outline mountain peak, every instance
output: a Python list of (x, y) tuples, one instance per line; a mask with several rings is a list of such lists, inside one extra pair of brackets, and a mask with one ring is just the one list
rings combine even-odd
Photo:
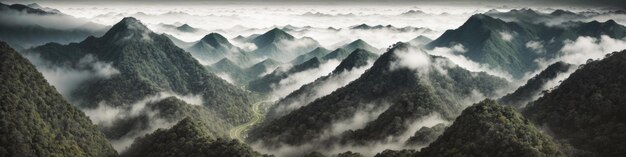
[(155, 34), (142, 23), (140, 21), (133, 17), (125, 17), (119, 22), (111, 27), (108, 32), (105, 33), (104, 38), (120, 40), (120, 39), (124, 40), (133, 39), (140, 39), (149, 40), (150, 38), (150, 34)]
[(367, 65), (368, 61), (374, 59), (378, 56), (377, 55), (369, 51), (358, 48), (351, 53), (334, 69), (332, 73), (340, 73), (347, 70), (351, 70), (362, 66)]
[(342, 47), (343, 48), (347, 50), (349, 52), (351, 52), (357, 49), (363, 49), (374, 53), (378, 53), (379, 51), (378, 49), (372, 46), (363, 40), (362, 39), (358, 39)]
[(187, 24), (184, 24), (176, 28), (178, 30), (184, 32), (194, 32), (198, 29), (191, 27), (191, 26)]
[(202, 41), (212, 46), (213, 47), (228, 46), (232, 45), (225, 37), (217, 33), (210, 33), (202, 38), (201, 41)]
[(296, 38), (286, 32), (278, 28), (274, 28), (269, 31), (253, 39), (252, 42), (258, 47), (262, 47), (272, 43), (277, 42), (281, 40), (293, 40)]

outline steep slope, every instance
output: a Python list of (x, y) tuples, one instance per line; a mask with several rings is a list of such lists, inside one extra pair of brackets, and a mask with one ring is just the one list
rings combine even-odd
[[(403, 62), (398, 56), (409, 50), (410, 46), (399, 42), (394, 47), (377, 59), (373, 66), (356, 80), (326, 96), (320, 98), (284, 116), (268, 122), (256, 129), (252, 130), (249, 137), (251, 141), (262, 141), (269, 146), (273, 143), (283, 143), (291, 145), (298, 145), (319, 140), (324, 140), (322, 133), (327, 132), (336, 123), (351, 119), (359, 111), (369, 112), (382, 111), (381, 115), (374, 114), (374, 119), (359, 127), (336, 131), (342, 134), (333, 136), (341, 136), (342, 143), (351, 143), (364, 144), (397, 136), (407, 131), (407, 125), (421, 118), (425, 118), (433, 114), (438, 114), (444, 119), (450, 119), (459, 113), (463, 105), (462, 101), (477, 91), (489, 96), (494, 95), (493, 91), (501, 87), (505, 87), (507, 82), (502, 79), (493, 77), (483, 73), (472, 73), (456, 66), (444, 67), (447, 71), (447, 76), (430, 66), (423, 66), (427, 69), (434, 69), (424, 71), (396, 65)], [(445, 59), (426, 55), (421, 52), (415, 52), (422, 54), (425, 60), (437, 60), (446, 61)], [(396, 139), (403, 141), (407, 139)]]
[(161, 92), (170, 92), (182, 95), (200, 95), (203, 100), (203, 104), (221, 115), (218, 115), (232, 124), (242, 123), (251, 118), (251, 111), (249, 105), (253, 103), (253, 96), (249, 93), (229, 84), (225, 81), (210, 73), (188, 53), (177, 47), (164, 35), (158, 35), (149, 30), (140, 21), (128, 16), (114, 26), (101, 38), (91, 37), (79, 43), (73, 43), (68, 45), (48, 44), (29, 50), (27, 54), (33, 53), (39, 55), (43, 59), (58, 64), (71, 65), (75, 67), (80, 64), (82, 58), (89, 55), (103, 62), (108, 62), (120, 73), (106, 78), (94, 78), (84, 82), (73, 92), (71, 97), (81, 102), (81, 106), (88, 108), (94, 108), (101, 102), (114, 106), (126, 107), (148, 96), (155, 95)]
[(343, 46), (342, 48), (346, 49), (349, 52), (351, 52), (357, 49), (363, 49), (373, 53), (380, 53), (380, 50), (372, 46), (363, 40), (362, 39), (358, 39), (348, 44)]
[(69, 103), (51, 86), (29, 61), (24, 58), (4, 42), (0, 42), (0, 105), (0, 140), (0, 156), (98, 156), (102, 157), (111, 156), (116, 156), (117, 152), (110, 145), (101, 132), (91, 122), (85, 114)]
[(181, 121), (170, 129), (160, 129), (150, 134), (136, 140), (127, 151), (120, 156), (125, 157), (141, 157), (148, 156), (155, 157), (186, 156), (245, 156), (249, 157), (262, 155), (256, 152), (246, 145), (234, 140), (228, 140), (219, 138), (215, 139), (203, 128), (206, 124), (186, 118)]
[(354, 51), (358, 49), (362, 49), (368, 51), (368, 52), (377, 54), (381, 52), (379, 50), (360, 39), (358, 39), (335, 50), (329, 53), (321, 58), (323, 60), (329, 60), (333, 59), (338, 60), (342, 60), (344, 59)]
[(281, 80), (286, 78), (290, 75), (296, 73), (311, 69), (316, 68), (321, 64), (320, 60), (317, 58), (312, 58), (310, 60), (298, 65), (296, 65), (290, 68), (285, 70), (280, 68), (275, 70), (271, 73), (264, 76), (258, 79), (254, 80), (251, 81), (248, 85), (248, 89), (254, 91), (264, 93), (268, 93), (272, 91), (272, 85), (279, 83)]
[(472, 156), (495, 157), (501, 156), (522, 157), (561, 156), (565, 156), (559, 149), (559, 147), (548, 137), (544, 135), (526, 119), (510, 107), (500, 105), (491, 100), (486, 100), (467, 108), (462, 113), (454, 122), (439, 138), (428, 146), (420, 151), (418, 156), (431, 157), (458, 156)]
[(225, 58), (213, 64), (212, 63), (211, 68), (212, 68), (214, 73), (215, 73), (219, 76), (220, 75), (227, 75), (228, 78), (233, 79), (233, 83), (238, 85), (247, 83), (251, 78), (245, 73), (244, 69), (240, 68), (237, 64), (227, 58)]
[(331, 74), (317, 79), (313, 82), (305, 85), (280, 100), (268, 110), (266, 119), (271, 120), (282, 116), (298, 108), (311, 102), (316, 99), (329, 94), (336, 89), (341, 87), (356, 79), (368, 68), (364, 66), (369, 65), (378, 57), (377, 55), (362, 49), (358, 49), (353, 52), (336, 67)]
[[(571, 22), (553, 26), (546, 26), (544, 23), (538, 24), (530, 22), (518, 21), (507, 22), (484, 14), (472, 15), (462, 26), (454, 30), (448, 30), (441, 36), (427, 45), (428, 48), (441, 47), (450, 47), (460, 44), (468, 51), (461, 54), (471, 60), (479, 63), (486, 64), (492, 67), (501, 69), (509, 73), (516, 78), (521, 78), (525, 73), (537, 70), (538, 66), (535, 60), (539, 58), (550, 59), (556, 56), (563, 46), (565, 41), (570, 40), (575, 40), (580, 36), (588, 36), (597, 38), (603, 35), (607, 35), (612, 38), (619, 39), (626, 37), (626, 27), (620, 25), (611, 20), (602, 23), (595, 21), (586, 23), (578, 22)], [(533, 43), (542, 45), (542, 49), (538, 50), (528, 45)], [(526, 16), (520, 12), (518, 16)]]
[(626, 150), (622, 149), (626, 142), (626, 137), (623, 133), (626, 128), (626, 109), (624, 93), (626, 93), (626, 81), (623, 79), (626, 74), (626, 51), (612, 53), (602, 60), (589, 62), (581, 67), (573, 73), (556, 88), (534, 102), (530, 103), (522, 113), (538, 125), (544, 127), (549, 130), (554, 137), (574, 147), (574, 154), (580, 156), (621, 156), (626, 155)]
[(511, 105), (517, 108), (524, 107), (527, 103), (535, 100), (540, 97), (542, 92), (551, 88), (561, 80), (567, 77), (574, 70), (575, 66), (567, 63), (561, 62), (557, 62), (550, 65), (544, 70), (532, 78), (528, 80), (525, 84), (517, 89), (512, 93), (507, 94), (497, 101), (501, 104)]
[(319, 47), (305, 54), (299, 56), (292, 60), (290, 63), (297, 65), (305, 62), (315, 57), (320, 58), (330, 53), (330, 51), (322, 47)]
[(245, 70), (248, 75), (252, 77), (250, 78), (258, 78), (264, 76), (264, 75), (273, 71), (280, 65), (282, 64), (272, 59), (266, 59), (246, 69)]
[(241, 49), (231, 44), (226, 38), (221, 35), (217, 33), (210, 33), (194, 44), (185, 50), (191, 53), (193, 57), (204, 63), (212, 64), (225, 58), (228, 58), (233, 61), (239, 65), (248, 65), (250, 61), (254, 58), (252, 55), (245, 52)]
[(257, 49), (252, 52), (257, 56), (262, 57), (267, 57), (279, 61), (284, 62), (288, 62), (292, 60), (296, 57), (305, 53), (309, 52), (318, 47), (319, 47), (319, 43), (311, 38), (303, 37), (305, 38), (296, 38), (280, 29), (275, 28), (251, 40), (250, 42), (256, 45)]

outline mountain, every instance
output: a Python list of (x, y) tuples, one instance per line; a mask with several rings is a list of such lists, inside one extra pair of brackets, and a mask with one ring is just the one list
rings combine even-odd
[(298, 65), (297, 65), (285, 70), (280, 68), (275, 70), (271, 73), (264, 76), (258, 79), (252, 80), (248, 85), (248, 90), (264, 93), (268, 93), (273, 91), (272, 85), (278, 84), (281, 80), (287, 78), (289, 75), (307, 70), (319, 67), (321, 63), (318, 58), (313, 58), (303, 63)]
[(532, 78), (528, 80), (525, 84), (517, 89), (512, 93), (507, 94), (497, 101), (501, 104), (511, 105), (517, 108), (524, 107), (527, 103), (535, 100), (540, 97), (544, 90), (548, 90), (553, 87), (557, 82), (566, 77), (575, 70), (576, 66), (567, 63), (561, 62), (556, 62), (547, 67), (547, 68)]
[(90, 37), (79, 43), (64, 45), (53, 43), (28, 50), (25, 54), (35, 54), (47, 61), (72, 67), (78, 67), (85, 56), (91, 56), (102, 62), (111, 64), (119, 73), (108, 77), (96, 77), (80, 83), (79, 87), (72, 92), (70, 98), (76, 100), (82, 108), (96, 108), (102, 103), (118, 107), (132, 107), (132, 104), (151, 96), (164, 92), (169, 92), (181, 95), (199, 95), (203, 101), (203, 105), (218, 114), (217, 116), (234, 125), (246, 122), (253, 116), (249, 106), (256, 98), (250, 93), (232, 85), (209, 72), (187, 52), (175, 46), (166, 36), (156, 34), (148, 29), (139, 21), (131, 17), (127, 17), (115, 25), (101, 38)]
[(26, 59), (16, 52), (6, 42), (0, 42), (0, 88), (0, 134), (0, 156), (97, 156), (101, 157), (116, 156), (117, 153), (87, 116), (77, 108), (69, 103), (46, 81), (41, 73)]
[(436, 140), (439, 136), (443, 134), (444, 130), (448, 127), (445, 124), (441, 123), (438, 124), (432, 127), (423, 127), (416, 131), (415, 134), (408, 139), (405, 144), (411, 146), (425, 146), (431, 143)]
[(376, 48), (370, 45), (366, 42), (360, 39), (358, 39), (341, 47), (329, 53), (321, 58), (323, 60), (329, 60), (333, 59), (338, 60), (342, 60), (349, 56), (352, 52), (358, 49), (362, 49), (367, 51), (371, 53), (375, 53), (377, 54), (381, 51)]
[(316, 99), (329, 94), (336, 89), (346, 85), (347, 84), (356, 79), (367, 69), (366, 65), (370, 65), (379, 56), (377, 55), (362, 49), (358, 49), (354, 51), (345, 59), (328, 75), (318, 78), (314, 82), (304, 85), (280, 100), (275, 104), (269, 108), (266, 119), (271, 120), (285, 115), (294, 110), (311, 102)]
[(551, 135), (566, 145), (570, 145), (574, 156), (622, 156), (626, 154), (625, 150), (621, 148), (625, 145), (626, 137), (623, 133), (626, 128), (626, 116), (623, 114), (626, 110), (625, 99), (624, 95), (625, 91), (626, 81), (622, 78), (626, 77), (626, 61), (626, 51), (611, 53), (601, 60), (592, 61), (580, 67), (559, 85), (534, 102), (529, 103), (527, 107), (523, 110), (523, 114), (537, 125), (549, 130)]
[(384, 30), (400, 32), (413, 32), (422, 31), (426, 32), (433, 31), (427, 28), (418, 27), (414, 27), (408, 26), (399, 28), (392, 25), (388, 25), (382, 26), (384, 25), (378, 25), (372, 26), (365, 24), (362, 24), (358, 25), (350, 27), (350, 29), (357, 30)]
[(184, 24), (178, 27), (176, 27), (176, 29), (182, 32), (195, 32), (199, 30), (195, 28), (194, 28), (187, 24)]
[[(461, 54), (472, 61), (488, 65), (492, 67), (501, 69), (509, 73), (515, 78), (521, 78), (525, 73), (537, 70), (538, 66), (535, 60), (540, 58), (549, 59), (556, 57), (564, 45), (564, 41), (571, 40), (575, 40), (580, 36), (587, 36), (598, 38), (602, 35), (606, 35), (612, 38), (619, 39), (626, 37), (626, 27), (620, 25), (611, 20), (603, 23), (596, 21), (586, 23), (580, 22), (571, 22), (565, 23), (555, 26), (548, 26), (542, 23), (538, 24), (530, 22), (518, 21), (507, 22), (484, 14), (476, 14), (471, 17), (461, 26), (454, 30), (449, 30), (426, 46), (430, 49), (437, 47), (450, 47), (460, 44), (467, 50)], [(535, 43), (542, 44), (543, 49), (538, 51), (527, 45), (531, 43)], [(520, 16), (533, 13), (524, 13)]]
[(247, 74), (253, 78), (258, 78), (263, 76), (268, 73), (275, 70), (281, 63), (276, 61), (272, 59), (266, 59), (246, 69), (245, 70)]
[(302, 38), (296, 38), (280, 29), (275, 28), (263, 34), (256, 37), (249, 42), (253, 43), (258, 48), (252, 52), (257, 56), (262, 57), (267, 57), (279, 61), (284, 62), (288, 62), (292, 60), (296, 57), (312, 50), (319, 47), (319, 43), (311, 38), (306, 37)]
[(341, 73), (345, 71), (349, 71), (355, 69), (353, 68), (358, 68), (367, 65), (369, 61), (374, 60), (379, 57), (378, 56), (378, 55), (371, 52), (363, 49), (357, 48), (352, 52), (344, 59), (342, 61), (333, 71), (333, 73)]
[(299, 56), (292, 60), (290, 63), (297, 65), (305, 62), (315, 57), (320, 58), (330, 53), (330, 50), (326, 49), (322, 47), (319, 47), (309, 52)]
[(206, 124), (186, 118), (177, 123), (176, 125), (169, 129), (160, 129), (136, 140), (127, 151), (121, 154), (122, 157), (139, 157), (150, 156), (155, 157), (186, 156), (245, 156), (250, 157), (262, 155), (255, 151), (250, 147), (235, 140), (229, 140), (213, 137), (203, 128)]
[(413, 45), (425, 45), (433, 41), (433, 40), (425, 36), (421, 35), (417, 37), (412, 39), (413, 40), (407, 41)]
[(223, 73), (229, 76), (229, 78), (234, 79), (234, 83), (239, 85), (240, 84), (244, 84), (246, 83), (254, 77), (250, 77), (246, 72), (245, 70), (240, 67), (235, 63), (227, 58), (225, 58), (215, 63), (210, 66), (215, 70), (213, 72), (218, 74), (218, 75)]
[[(282, 143), (292, 145), (299, 145), (307, 142), (309, 144), (320, 140), (322, 144), (317, 149), (322, 149), (329, 145), (324, 137), (331, 136), (328, 140), (336, 139), (346, 144), (365, 144), (369, 142), (374, 143), (381, 140), (397, 140), (403, 142), (407, 139), (393, 139), (408, 130), (407, 124), (434, 114), (441, 115), (441, 119), (452, 119), (460, 112), (464, 104), (461, 99), (466, 99), (479, 92), (487, 96), (493, 96), (495, 90), (509, 85), (505, 80), (482, 73), (472, 73), (457, 66), (439, 67), (447, 70), (446, 74), (439, 71), (434, 67), (425, 66), (428, 70), (419, 70), (402, 66), (397, 68), (398, 62), (403, 62), (399, 56), (401, 52), (406, 51), (411, 47), (407, 44), (398, 43), (376, 60), (371, 68), (364, 73), (357, 79), (327, 95), (320, 98), (283, 116), (273, 120), (267, 121), (259, 127), (252, 130), (249, 135), (249, 140), (253, 142), (261, 142), (269, 147), (274, 143)], [(374, 119), (363, 122), (362, 126), (332, 131), (340, 134), (322, 136), (322, 133), (327, 132), (334, 124), (351, 119), (357, 113), (371, 113)], [(425, 60), (438, 60), (437, 62), (450, 62), (443, 58), (422, 54)]]
[(362, 39), (358, 39), (348, 44), (343, 46), (342, 48), (349, 52), (351, 52), (357, 49), (363, 49), (373, 53), (380, 53), (380, 51), (379, 49), (372, 46), (363, 40)]
[(251, 61), (254, 57), (238, 47), (231, 44), (226, 38), (221, 35), (217, 33), (210, 33), (202, 38), (202, 39), (186, 49), (189, 52), (196, 58), (202, 62), (210, 63), (214, 63), (225, 58), (228, 58), (234, 61), (239, 65), (245, 65), (250, 64), (246, 62)]
[(495, 156), (527, 157), (532, 156), (536, 157), (545, 156), (565, 156), (556, 143), (551, 140), (548, 136), (542, 134), (540, 130), (534, 127), (532, 123), (526, 119), (514, 109), (507, 106), (502, 106), (491, 100), (485, 100), (464, 110), (451, 126), (447, 128), (441, 136), (427, 147), (420, 150), (417, 156), (432, 157), (457, 156), (482, 156), (486, 157)]
[[(49, 42), (65, 43), (76, 42), (84, 39), (91, 35), (100, 36), (104, 34), (107, 28), (106, 26), (101, 25), (60, 13), (61, 12), (40, 8), (32, 8), (26, 5), (18, 4), (7, 5), (7, 4), (0, 3), (0, 40), (5, 41), (18, 50), (26, 49), (35, 46), (42, 45)], [(62, 25), (56, 25), (50, 24), (50, 21), (63, 21)], [(39, 20), (24, 20), (27, 19), (32, 19), (36, 18)]]

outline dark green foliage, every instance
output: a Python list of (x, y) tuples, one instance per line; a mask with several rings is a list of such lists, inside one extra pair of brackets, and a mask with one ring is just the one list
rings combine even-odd
[(321, 64), (319, 59), (317, 58), (313, 58), (303, 63), (290, 68), (288, 70), (284, 70), (284, 71), (280, 69), (275, 70), (271, 73), (266, 75), (261, 78), (252, 81), (248, 84), (248, 88), (249, 90), (263, 93), (268, 93), (272, 91), (271, 85), (279, 83), (281, 80), (287, 78), (289, 75), (307, 70), (317, 68)]
[(147, 108), (153, 111), (157, 111), (156, 117), (164, 119), (170, 122), (175, 122), (179, 121), (185, 117), (187, 117), (192, 120), (202, 122), (202, 124), (211, 124), (197, 127), (204, 127), (203, 129), (210, 135), (214, 137), (227, 137), (228, 129), (232, 126), (220, 118), (219, 118), (217, 113), (204, 106), (192, 105), (174, 97), (170, 97), (154, 103), (147, 104)]
[(99, 156), (114, 156), (118, 155), (95, 125), (94, 126), (85, 114), (69, 103), (51, 86), (29, 61), (22, 57), (4, 42), (0, 42), (0, 156), (82, 156), (86, 157)]
[(454, 122), (437, 140), (419, 152), (419, 156), (428, 157), (467, 156), (484, 157), (500, 157), (504, 156), (511, 157), (549, 157), (564, 156), (557, 145), (548, 137), (544, 135), (512, 107), (499, 105), (495, 101), (489, 100), (485, 100), (465, 109), (462, 113)]
[(523, 112), (527, 117), (538, 125), (543, 126), (550, 130), (554, 137), (574, 147), (573, 155), (582, 156), (622, 156), (626, 155), (626, 149), (623, 148), (626, 144), (626, 113), (626, 96), (626, 67), (626, 51), (610, 53), (605, 59), (590, 62), (584, 65), (572, 74), (557, 87), (534, 102), (528, 104), (527, 108)]
[(383, 152), (379, 153), (376, 154), (375, 157), (413, 157), (417, 152), (418, 151), (412, 150), (397, 150), (399, 151), (393, 150), (384, 150)]
[[(449, 47), (458, 44), (462, 44), (467, 50), (463, 55), (473, 61), (486, 64), (495, 67), (500, 68), (508, 72), (516, 78), (521, 78), (525, 73), (538, 69), (535, 59), (542, 57), (545, 58), (551, 58), (555, 57), (563, 46), (563, 41), (570, 40), (574, 40), (580, 36), (600, 37), (602, 35), (607, 35), (613, 38), (620, 39), (626, 36), (626, 27), (620, 25), (611, 20), (604, 23), (593, 21), (588, 23), (576, 22), (565, 23), (561, 25), (553, 27), (522, 20), (523, 21), (507, 22), (482, 14), (478, 14), (469, 18), (463, 25), (456, 29), (446, 31), (443, 35), (427, 45), (428, 48), (441, 47)], [(538, 53), (525, 45), (531, 41), (540, 42), (544, 45), (545, 52)], [(501, 33), (507, 33), (512, 35), (510, 41), (503, 39)], [(514, 12), (509, 16), (526, 16), (526, 13), (518, 13)]]
[(427, 77), (422, 77), (414, 70), (407, 68), (403, 68), (392, 70), (388, 67), (398, 59), (394, 52), (410, 48), (405, 44), (398, 44), (380, 57), (373, 66), (356, 80), (328, 95), (318, 99), (284, 116), (268, 122), (261, 126), (251, 131), (249, 139), (253, 141), (265, 141), (267, 145), (279, 142), (296, 145), (318, 138), (323, 130), (327, 129), (335, 122), (349, 118), (359, 110), (363, 110), (370, 106), (375, 106), (372, 110), (383, 109), (388, 104), (392, 105), (375, 120), (370, 122), (362, 129), (345, 132), (342, 139), (343, 143), (361, 143), (384, 139), (390, 136), (398, 135), (406, 131), (407, 127), (405, 124), (435, 112), (441, 114), (444, 119), (451, 119), (460, 112), (462, 98), (470, 96), (473, 91), (479, 91), (487, 95), (493, 95), (496, 89), (507, 86), (507, 82), (502, 79), (493, 77), (484, 73), (473, 73), (458, 67), (449, 67), (447, 76), (432, 70)]
[(367, 65), (368, 61), (375, 59), (379, 56), (369, 51), (362, 49), (358, 48), (353, 51), (344, 59), (342, 61), (333, 71), (332, 73), (338, 73), (336, 74), (343, 72), (347, 70), (349, 71), (355, 68), (361, 67)]
[(125, 157), (143, 157), (147, 156), (154, 157), (164, 157), (183, 156), (196, 157), (194, 156), (225, 157), (235, 156), (242, 157), (250, 157), (261, 156), (259, 153), (254, 151), (250, 147), (235, 140), (230, 140), (212, 137), (204, 127), (206, 124), (186, 118), (185, 118), (170, 129), (160, 129), (141, 138), (136, 139), (129, 149), (120, 156)]
[(101, 38), (90, 37), (80, 43), (73, 43), (68, 45), (50, 44), (32, 49), (27, 53), (37, 53), (45, 60), (59, 64), (77, 64), (81, 58), (88, 54), (94, 55), (100, 61), (112, 63), (113, 67), (120, 71), (120, 74), (114, 75), (109, 78), (98, 78), (87, 81), (72, 93), (72, 97), (78, 99), (84, 107), (94, 107), (100, 102), (104, 101), (109, 104), (118, 105), (131, 104), (147, 96), (154, 95), (160, 92), (169, 91), (182, 95), (193, 94), (202, 96), (205, 105), (231, 124), (237, 124), (245, 122), (251, 118), (252, 113), (248, 105), (252, 103), (254, 98), (251, 94), (232, 85), (210, 73), (188, 53), (174, 45), (166, 36), (153, 33), (137, 20), (129, 16), (114, 26)]
[(512, 93), (506, 95), (498, 100), (501, 104), (512, 105), (517, 108), (521, 107), (527, 103), (539, 97), (544, 87), (548, 81), (552, 81), (554, 79), (560, 74), (570, 71), (573, 67), (573, 65), (562, 62), (556, 62), (548, 67), (540, 73), (527, 81), (526, 84), (520, 87)]
[(446, 128), (446, 124), (441, 123), (431, 127), (423, 127), (419, 129), (421, 130), (416, 131), (415, 134), (406, 141), (406, 145), (420, 146), (424, 146), (434, 141), (443, 133)]

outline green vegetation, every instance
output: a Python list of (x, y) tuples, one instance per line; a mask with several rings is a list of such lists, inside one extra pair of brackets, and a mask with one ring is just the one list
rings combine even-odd
[(561, 140), (564, 144), (573, 146), (572, 153), (578, 156), (622, 156), (626, 155), (626, 149), (623, 149), (626, 144), (626, 134), (623, 133), (626, 128), (626, 105), (622, 102), (626, 102), (626, 80), (624, 79), (626, 76), (626, 51), (610, 53), (603, 60), (592, 61), (580, 67), (557, 87), (526, 107), (523, 112), (527, 117), (539, 126), (546, 127), (556, 139)]
[(462, 113), (454, 122), (438, 139), (427, 147), (422, 149), (417, 156), (430, 157), (461, 156), (502, 157), (500, 156), (519, 157), (544, 157), (548, 156), (552, 157), (561, 156), (565, 156), (560, 150), (558, 146), (548, 137), (544, 135), (512, 107), (499, 105), (494, 100), (485, 100), (465, 109)]
[(154, 157), (191, 156), (205, 156), (226, 157), (230, 156), (247, 157), (263, 156), (248, 146), (235, 140), (230, 140), (212, 137), (203, 126), (208, 126), (200, 122), (185, 118), (170, 129), (160, 129), (141, 138), (136, 139), (135, 141), (127, 151), (121, 154), (122, 157), (143, 157), (147, 156)]
[(443, 133), (446, 128), (446, 124), (441, 123), (431, 127), (423, 127), (416, 131), (414, 135), (407, 140), (405, 144), (407, 145), (418, 146), (424, 146), (429, 144), (434, 141)]
[[(291, 93), (277, 102), (276, 104), (272, 105), (268, 111), (267, 115), (267, 119), (271, 120), (279, 117), (283, 116), (293, 110), (289, 106), (295, 103), (299, 103), (302, 105), (309, 103), (318, 98), (317, 94), (319, 86), (330, 81), (337, 81), (332, 79), (339, 76), (342, 72), (352, 70), (366, 65), (370, 62), (376, 59), (378, 55), (372, 53), (362, 49), (356, 49), (334, 69), (332, 73), (326, 76), (321, 77), (315, 80), (314, 82), (304, 85), (297, 90)], [(280, 108), (280, 111), (277, 109)]]
[[(459, 113), (463, 104), (461, 99), (471, 96), (476, 90), (488, 96), (492, 96), (497, 89), (508, 86), (505, 80), (482, 73), (473, 73), (456, 66), (446, 68), (447, 76), (432, 69), (425, 77), (420, 76), (414, 69), (402, 68), (392, 70), (388, 68), (398, 59), (394, 52), (409, 49), (408, 45), (400, 43), (378, 58), (373, 66), (356, 80), (332, 93), (277, 119), (267, 122), (263, 125), (251, 131), (249, 139), (253, 141), (262, 141), (269, 146), (273, 143), (283, 142), (288, 144), (297, 145), (320, 137), (322, 131), (329, 128), (335, 122), (351, 118), (358, 110), (365, 110), (369, 106), (375, 106), (370, 110), (384, 109), (387, 103), (392, 105), (375, 120), (368, 123), (364, 128), (357, 130), (349, 130), (342, 134), (340, 140), (344, 143), (353, 143), (362, 144), (368, 142), (385, 139), (391, 136), (399, 135), (407, 130), (407, 124), (435, 112), (440, 114), (445, 119), (451, 119)], [(432, 59), (442, 59), (444, 58), (432, 57)]]
[(317, 58), (313, 58), (303, 63), (290, 68), (289, 69), (284, 71), (280, 69), (275, 70), (271, 73), (266, 75), (261, 78), (249, 82), (248, 87), (249, 90), (264, 93), (268, 93), (272, 91), (271, 85), (279, 83), (281, 80), (287, 78), (289, 75), (307, 70), (319, 67), (321, 63), (319, 59)]
[(0, 156), (48, 156), (61, 157), (65, 156), (88, 157), (98, 157), (117, 156), (116, 152), (95, 125), (94, 126), (85, 114), (69, 103), (50, 85), (31, 63), (11, 48), (4, 42), (0, 42), (0, 141)]
[(236, 65), (243, 66), (248, 66), (255, 56), (231, 44), (226, 38), (221, 35), (217, 33), (211, 33), (203, 37), (200, 41), (199, 41), (187, 48), (186, 51), (190, 52), (194, 57), (201, 61), (212, 63), (219, 61), (225, 58), (234, 61)]
[(565, 73), (573, 69), (573, 65), (562, 62), (557, 62), (547, 67), (545, 70), (544, 70), (532, 78), (527, 81), (525, 85), (521, 86), (512, 93), (507, 94), (498, 100), (501, 104), (511, 105), (517, 108), (523, 107), (527, 103), (539, 97), (547, 83), (556, 79), (559, 74)]

